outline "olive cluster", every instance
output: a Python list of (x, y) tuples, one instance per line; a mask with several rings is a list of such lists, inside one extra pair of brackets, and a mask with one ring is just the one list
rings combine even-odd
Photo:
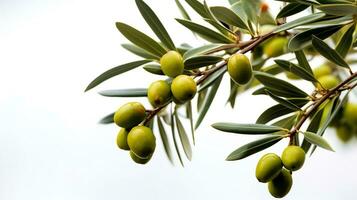
[(268, 189), (271, 195), (277, 198), (281, 198), (288, 194), (292, 186), (293, 181), (292, 178), (292, 171), (296, 171), (300, 169), (303, 165), (305, 160), (305, 153), (303, 149), (298, 146), (290, 145), (284, 149), (281, 158), (274, 153), (269, 153), (264, 155), (259, 161), (256, 167), (256, 177), (258, 181), (264, 183), (268, 183)]
[[(156, 144), (156, 138), (151, 129), (143, 124), (145, 120), (150, 120), (146, 114), (147, 112), (145, 108), (141, 103), (135, 102), (129, 102), (120, 107), (114, 114), (114, 122), (121, 128), (117, 136), (117, 146), (121, 149), (130, 151), (130, 155), (134, 162), (141, 164), (146, 164), (151, 158), (155, 150)], [(148, 100), (153, 107), (156, 108), (162, 107), (166, 105), (172, 100), (177, 104), (182, 104), (192, 99), (195, 95), (197, 90), (196, 83), (191, 76), (181, 74), (184, 72), (184, 65), (182, 56), (177, 51), (169, 51), (160, 59), (161, 69), (165, 75), (170, 78), (167, 80), (159, 80), (150, 84), (147, 91)]]
[(146, 164), (151, 158), (154, 152), (156, 145), (156, 139), (151, 129), (145, 126), (139, 124), (146, 118), (146, 112), (144, 107), (141, 103), (135, 102), (129, 102), (120, 107), (114, 114), (114, 122), (121, 128), (117, 136), (117, 144), (120, 149), (126, 150), (130, 150), (130, 155), (134, 162), (141, 164)]

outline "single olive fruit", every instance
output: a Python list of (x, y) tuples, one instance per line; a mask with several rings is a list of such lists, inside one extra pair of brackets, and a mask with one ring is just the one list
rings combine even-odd
[(144, 120), (145, 116), (146, 116), (144, 107), (141, 103), (135, 102), (129, 102), (120, 107), (115, 113), (114, 116), (114, 121), (118, 126), (129, 129), (137, 125)]
[(284, 37), (278, 37), (271, 39), (271, 40), (264, 44), (264, 54), (268, 57), (277, 57), (282, 55), (287, 52), (287, 47), (288, 39)]
[(258, 162), (255, 173), (257, 178), (259, 182), (261, 182), (265, 183), (270, 181), (274, 178), (279, 174), (281, 170), (283, 165), (281, 160), (279, 156), (273, 153), (267, 153), (269, 154), (265, 154)]
[(197, 91), (197, 88), (196, 83), (193, 79), (192, 77), (185, 75), (180, 75), (173, 79), (171, 86), (171, 90), (174, 97), (177, 102), (181, 102), (183, 103), (189, 100), (193, 99)]
[(135, 163), (141, 164), (145, 164), (149, 162), (153, 154), (151, 154), (146, 158), (141, 158), (136, 155), (135, 154), (134, 152), (130, 151), (130, 156)]
[(156, 145), (156, 139), (151, 129), (147, 127), (139, 125), (131, 129), (128, 135), (127, 140), (129, 146), (131, 151), (136, 155), (141, 158), (146, 158), (151, 154), (154, 152)]
[(248, 57), (243, 54), (235, 54), (231, 56), (228, 61), (228, 72), (231, 78), (234, 82), (238, 84), (243, 85), (247, 83), (251, 80), (252, 76), (252, 67)]
[[(317, 88), (321, 90), (322, 89), (328, 89), (328, 90), (333, 88), (337, 86), (339, 83), (339, 81), (335, 76), (331, 75), (325, 75), (317, 79), (318, 80), (320, 84), (317, 84)], [(322, 88), (321, 86), (322, 84)]]
[(184, 65), (183, 58), (180, 53), (179, 53), (176, 51), (168, 51), (166, 54), (161, 57), (160, 61), (161, 69), (165, 75), (166, 75), (173, 78), (183, 73)]
[(286, 147), (283, 152), (281, 157), (283, 164), (285, 168), (290, 170), (293, 171), (299, 170), (303, 165), (305, 161), (305, 152), (301, 147), (292, 145), (287, 147)]
[(349, 141), (351, 140), (349, 139), (351, 139), (353, 135), (352, 128), (347, 124), (339, 124), (341, 125), (337, 126), (336, 131), (337, 136), (341, 141), (345, 143)]
[(313, 68), (313, 73), (315, 77), (315, 78), (319, 79), (321, 77), (326, 75), (330, 75), (332, 72), (332, 71), (331, 67), (327, 64), (325, 64), (327, 63), (323, 64), (320, 66), (314, 69)]
[(158, 107), (163, 105), (169, 101), (171, 97), (171, 90), (170, 86), (167, 82), (163, 80), (159, 80), (152, 83), (149, 87), (147, 93), (148, 99), (152, 106), (154, 107)]
[(292, 177), (289, 171), (285, 169), (282, 169), (278, 176), (268, 183), (268, 189), (271, 195), (276, 198), (281, 198), (287, 195), (289, 192), (292, 186), (293, 182)]
[(345, 105), (343, 112), (343, 117), (349, 124), (354, 125), (356, 126), (357, 124), (357, 103), (353, 103), (349, 102)]
[(121, 149), (126, 150), (130, 150), (130, 149), (127, 142), (128, 131), (124, 128), (121, 128), (117, 136), (117, 138), (116, 143), (117, 141), (117, 146)]

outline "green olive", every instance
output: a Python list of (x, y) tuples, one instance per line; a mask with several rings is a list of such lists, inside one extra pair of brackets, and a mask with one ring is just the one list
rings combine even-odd
[(270, 181), (274, 178), (279, 174), (281, 170), (283, 165), (281, 160), (279, 156), (273, 153), (267, 153), (269, 154), (265, 154), (258, 162), (255, 173), (257, 178), (259, 182), (261, 182), (265, 183)]
[(125, 128), (121, 128), (117, 136), (117, 141), (116, 139), (117, 145), (120, 149), (126, 150), (130, 150), (130, 149), (127, 142), (127, 138), (128, 132)]
[(349, 102), (345, 105), (343, 112), (343, 118), (350, 124), (356, 126), (357, 124), (357, 103), (353, 103)]
[(131, 151), (136, 155), (141, 158), (147, 158), (155, 151), (156, 143), (156, 139), (151, 129), (147, 127), (143, 126), (137, 126), (133, 128), (132, 128), (128, 135), (127, 141)]
[(252, 76), (252, 67), (248, 57), (243, 54), (235, 54), (231, 56), (228, 61), (228, 72), (231, 78), (234, 82), (238, 84), (243, 85), (247, 83), (251, 80)]
[(146, 158), (141, 158), (136, 155), (135, 154), (134, 152), (130, 151), (130, 156), (135, 163), (141, 164), (145, 164), (149, 162), (152, 156), (152, 154), (151, 154)]
[(183, 58), (180, 53), (179, 53), (175, 51), (170, 51), (161, 57), (160, 61), (161, 69), (165, 75), (166, 75), (173, 78), (183, 73), (184, 65)]
[(330, 75), (332, 72), (332, 71), (331, 67), (327, 64), (322, 64), (322, 65), (318, 67), (313, 70), (313, 75), (314, 73), (315, 78), (319, 79), (321, 77), (326, 75)]
[(271, 195), (276, 198), (281, 198), (287, 195), (289, 192), (292, 186), (293, 182), (292, 177), (289, 171), (285, 169), (282, 169), (278, 176), (268, 183), (268, 189)]
[(192, 99), (193, 99), (197, 91), (197, 89), (196, 82), (190, 76), (184, 75), (180, 75), (173, 79), (171, 86), (171, 90), (174, 97), (177, 102), (179, 102), (183, 103)]
[(349, 141), (351, 140), (349, 139), (351, 139), (353, 135), (352, 128), (347, 124), (339, 124), (341, 125), (337, 126), (336, 131), (337, 136), (341, 141), (345, 143)]
[[(318, 89), (328, 89), (328, 90), (333, 88), (337, 86), (339, 84), (339, 80), (334, 76), (332, 75), (325, 75), (317, 79), (318, 80), (320, 84), (317, 85)], [(322, 84), (322, 88), (321, 86)]]
[(170, 86), (166, 81), (160, 80), (152, 83), (149, 87), (147, 93), (148, 99), (151, 104), (153, 107), (157, 107), (161, 106), (165, 104), (170, 100), (171, 96), (171, 90)]
[(303, 165), (305, 161), (305, 152), (301, 147), (292, 145), (287, 147), (286, 147), (282, 154), (281, 158), (283, 163), (284, 167), (292, 171), (295, 171), (300, 169)]
[(284, 37), (278, 37), (271, 39), (271, 40), (264, 44), (264, 54), (268, 57), (277, 57), (282, 55), (287, 52), (287, 47), (288, 39)]
[(145, 116), (146, 116), (144, 107), (141, 103), (135, 102), (129, 102), (120, 107), (115, 113), (114, 116), (114, 121), (118, 126), (129, 129), (137, 125), (144, 120)]

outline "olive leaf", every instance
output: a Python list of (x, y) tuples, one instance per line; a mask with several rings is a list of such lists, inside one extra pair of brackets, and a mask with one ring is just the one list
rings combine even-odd
[(152, 63), (154, 64), (148, 64), (143, 66), (143, 69), (150, 73), (157, 75), (164, 75), (163, 71), (161, 70), (161, 66), (158, 64)]
[(323, 16), (324, 18), (325, 14), (320, 12), (321, 13), (316, 13), (299, 18), (290, 22), (288, 22), (279, 26), (275, 29), (274, 29), (273, 33), (277, 33), (291, 29), (296, 27), (310, 23), (322, 18)]
[(204, 18), (209, 18), (209, 15), (204, 7), (204, 5), (198, 1), (196, 0), (185, 0), (198, 14)]
[(298, 117), (298, 113), (291, 115), (277, 121), (272, 124), (274, 126), (278, 126), (283, 128), (288, 129), (290, 130), (294, 125), (295, 124)]
[(269, 96), (280, 104), (292, 110), (298, 111), (301, 110), (300, 107), (289, 101), (279, 97), (270, 92), (268, 91), (270, 90), (266, 90), (266, 91)]
[(218, 48), (224, 45), (225, 44), (208, 44), (196, 48), (192, 48), (186, 52), (183, 56), (183, 59), (186, 60), (192, 57), (199, 55), (204, 55), (205, 53)]
[(161, 58), (155, 55), (151, 54), (145, 50), (132, 44), (122, 44), (121, 46), (130, 52), (140, 57), (148, 59), (158, 60)]
[(249, 124), (231, 123), (223, 122), (220, 122), (212, 124), (212, 127), (218, 130), (225, 132), (235, 133), (242, 134), (254, 135), (261, 134), (269, 134), (281, 131), (285, 130), (284, 129), (280, 127), (275, 126), (271, 126), (262, 124)]
[(311, 44), (312, 36), (313, 35), (321, 39), (325, 39), (338, 31), (342, 26), (340, 25), (333, 25), (335, 26), (331, 26), (319, 28), (309, 29), (307, 30), (297, 34), (290, 39), (288, 44), (288, 48), (292, 51), (296, 51), (301, 50)]
[(314, 133), (310, 132), (303, 132), (304, 137), (305, 135), (306, 140), (312, 144), (316, 145), (327, 150), (334, 151), (328, 142), (322, 137)]
[(178, 22), (187, 28), (196, 33), (201, 37), (206, 40), (215, 43), (230, 43), (232, 42), (231, 39), (230, 39), (223, 35), (208, 28), (204, 26), (191, 21), (180, 19), (176, 19)]
[(283, 80), (276, 78), (273, 76), (269, 74), (263, 72), (259, 72), (255, 71), (255, 78), (257, 79), (265, 86), (269, 89), (277, 90), (279, 91), (283, 91), (290, 94), (291, 96), (289, 97), (306, 97), (309, 95), (295, 86)]
[(219, 20), (227, 24), (244, 29), (248, 29), (247, 25), (244, 22), (241, 18), (230, 9), (222, 6), (216, 6), (210, 8), (214, 16)]
[(157, 122), (160, 136), (164, 147), (165, 153), (171, 164), (173, 164), (173, 160), (171, 150), (170, 144), (169, 142), (165, 128), (160, 118), (161, 117), (157, 117)]
[(328, 14), (333, 15), (341, 16), (352, 15), (356, 15), (357, 13), (357, 5), (351, 4), (325, 4), (327, 5), (322, 5), (315, 7), (318, 9)]
[[(317, 132), (320, 126), (323, 113), (323, 109), (319, 109), (312, 117), (312, 119), (307, 129), (308, 132)], [(304, 139), (301, 145), (301, 148), (307, 153), (309, 150), (312, 144), (305, 139)]]
[(204, 101), (203, 99), (202, 107), (199, 111), (199, 115), (196, 122), (195, 127), (195, 129), (197, 129), (203, 120), (207, 113), (210, 107), (219, 87), (223, 77), (223, 75), (222, 75), (217, 78), (217, 79), (208, 91), (206, 96), (205, 97)]
[(196, 56), (189, 58), (188, 59), (184, 61), (185, 69), (191, 70), (189, 69), (195, 69), (210, 65), (215, 64), (223, 60), (223, 58), (219, 56), (202, 55), (200, 56)]
[(173, 42), (168, 33), (164, 27), (159, 19), (150, 7), (142, 0), (135, 0), (137, 6), (141, 14), (145, 20), (152, 30), (160, 40), (167, 48), (172, 50), (176, 50), (176, 48)]
[(114, 123), (114, 114), (116, 113), (112, 113), (110, 114), (109, 114), (102, 118), (99, 122), (101, 124), (109, 124)]
[(134, 44), (143, 49), (156, 56), (161, 58), (167, 51), (157, 42), (153, 39), (142, 32), (139, 31), (129, 25), (125, 24), (126, 23), (117, 22), (116, 25), (117, 28), (122, 34), (124, 36), (130, 41)]
[(193, 122), (192, 104), (190, 100), (187, 104), (187, 114), (190, 122), (190, 126), (192, 138), (193, 143), (195, 146), (195, 134)]
[(183, 149), (188, 160), (192, 161), (192, 151), (190, 143), (186, 132), (185, 129), (182, 124), (176, 111), (174, 113), (175, 116), (176, 126), (181, 142)]
[(254, 141), (240, 147), (231, 153), (226, 159), (228, 161), (232, 161), (239, 160), (245, 158), (249, 156), (265, 149), (275, 144), (285, 137), (280, 135), (274, 135), (276, 136), (271, 136)]
[(171, 131), (173, 140), (176, 152), (180, 162), (183, 167), (184, 167), (184, 165), (179, 149), (176, 137), (175, 130), (175, 122), (173, 110), (172, 106), (171, 105), (170, 113)]
[(284, 60), (281, 60), (277, 59), (273, 61), (285, 70), (290, 72), (305, 80), (313, 82), (313, 83), (318, 82), (314, 76), (312, 72), (308, 71), (305, 69), (288, 61)]
[(191, 19), (189, 15), (179, 0), (175, 0), (175, 2), (184, 19), (188, 20), (192, 20)]
[(353, 24), (344, 34), (339, 41), (335, 49), (342, 58), (345, 58), (352, 45), (353, 35), (353, 34), (355, 30), (355, 24)]
[(343, 67), (348, 68), (349, 68), (349, 66), (347, 62), (343, 59), (339, 53), (330, 47), (324, 42), (320, 39), (315, 36), (312, 36), (312, 44), (317, 51), (323, 56), (327, 59), (336, 64)]
[(203, 82), (198, 90), (198, 92), (200, 92), (206, 89), (218, 80), (218, 78), (222, 77), (227, 70), (227, 67), (225, 66), (221, 68), (215, 72), (211, 75)]
[(147, 88), (135, 88), (133, 89), (126, 89), (108, 90), (100, 91), (99, 94), (103, 96), (112, 97), (147, 97)]
[(299, 3), (295, 3), (293, 2), (288, 4), (281, 9), (276, 18), (278, 19), (279, 18), (288, 17), (298, 13), (308, 8), (309, 6), (310, 5), (306, 5)]
[(151, 60), (139, 60), (141, 61), (136, 61), (128, 63), (121, 65), (118, 66), (106, 71), (97, 77), (89, 84), (85, 90), (85, 92), (95, 87), (101, 83), (113, 77), (131, 70), (136, 68), (144, 64), (151, 62)]
[(301, 50), (294, 52), (297, 60), (298, 60), (299, 66), (303, 68), (309, 73), (313, 75), (313, 72), (310, 65), (309, 66), (309, 62), (308, 62), (304, 52)]

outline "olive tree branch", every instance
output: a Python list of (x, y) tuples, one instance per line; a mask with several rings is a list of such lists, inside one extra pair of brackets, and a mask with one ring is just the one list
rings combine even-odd
[(356, 83), (350, 86), (346, 87), (345, 86), (352, 80), (357, 77), (357, 71), (350, 76), (334, 88), (330, 90), (314, 103), (312, 107), (303, 114), (301, 118), (293, 128), (291, 129), (290, 134), (290, 138), (292, 139), (293, 137), (299, 130), (304, 123), (315, 110), (323, 103), (329, 98), (337, 92), (338, 93), (339, 93), (344, 90), (350, 89), (351, 91), (357, 85)]

